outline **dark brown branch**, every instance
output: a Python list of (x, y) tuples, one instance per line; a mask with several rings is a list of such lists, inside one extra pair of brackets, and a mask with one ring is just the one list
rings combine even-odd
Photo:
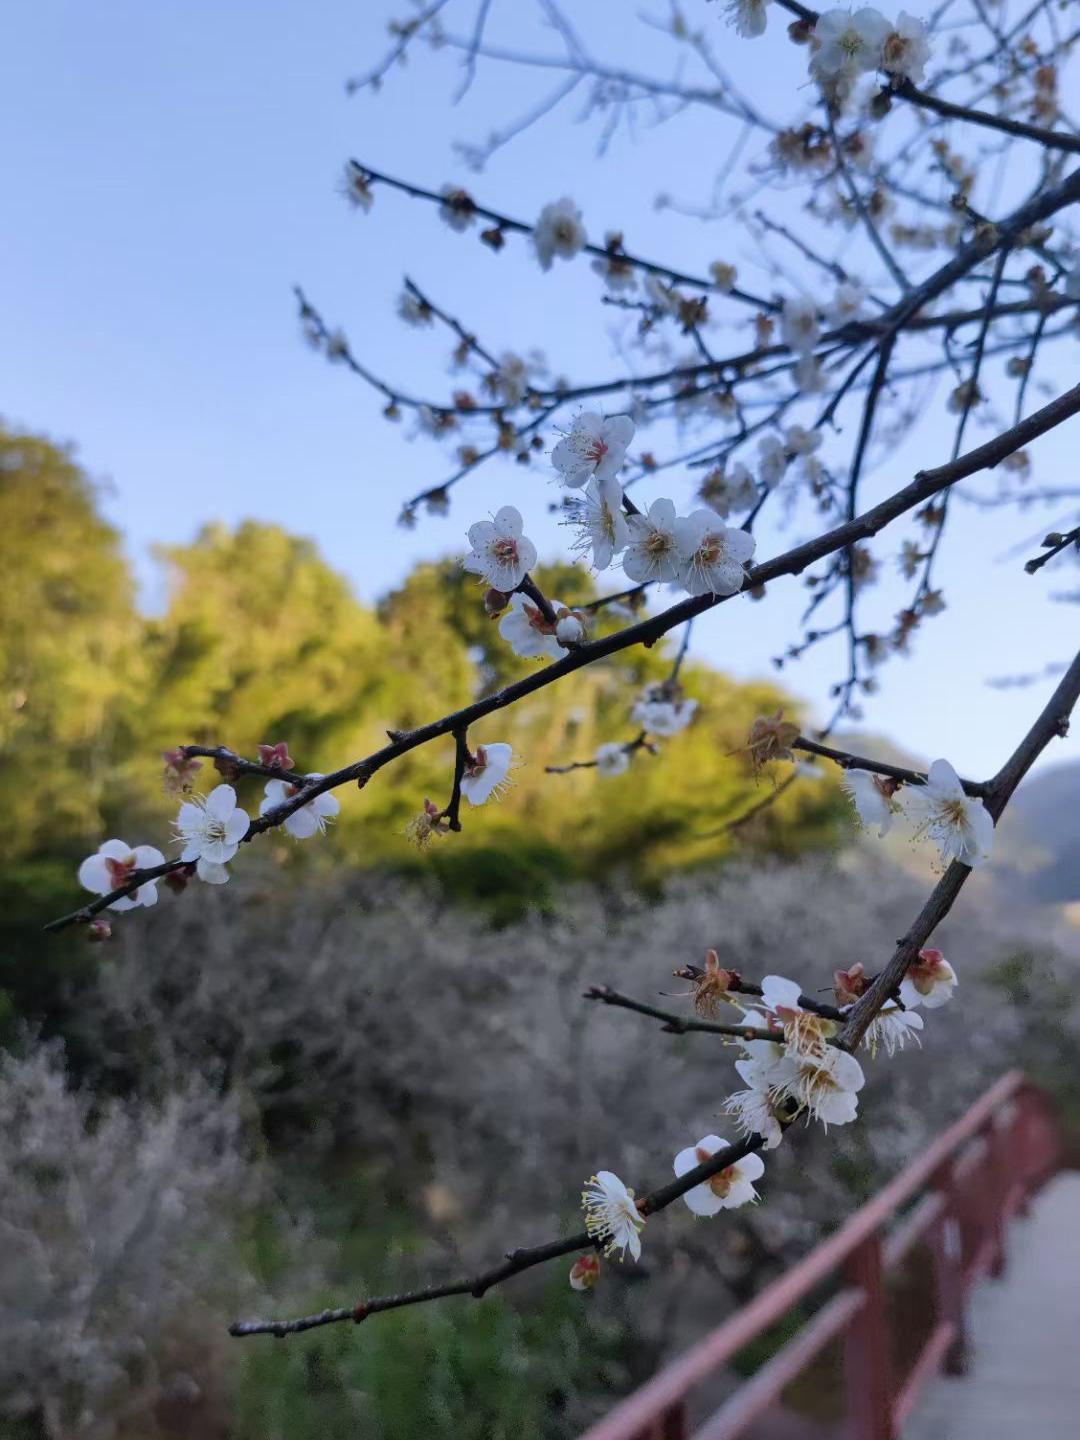
[[(570, 1237), (534, 1247), (510, 1251), (502, 1265), (458, 1281), (358, 1302), (355, 1306), (329, 1310), (292, 1320), (258, 1320), (233, 1323), (229, 1332), (236, 1338), (268, 1333), (280, 1337), (311, 1328), (348, 1320), (359, 1322), (375, 1313), (456, 1295), (483, 1296), (491, 1287), (529, 1268), (572, 1253), (595, 1248), (595, 1240), (585, 1231)], [(928, 938), (950, 908), (970, 872), (967, 867), (955, 862), (943, 877), (889, 963), (851, 1013), (837, 1041), (848, 1049), (855, 1050), (880, 1009), (889, 1001)], [(1080, 695), (1080, 658), (1078, 654), (1045, 708), (993, 782), (987, 807), (997, 820), (1020, 781), (1050, 740), (1067, 732), (1069, 717)], [(765, 1144), (761, 1137), (754, 1134), (739, 1144), (729, 1146), (674, 1181), (645, 1195), (637, 1204), (642, 1217), (652, 1215)], [(590, 997), (668, 1021), (667, 1014), (604, 991)], [(753, 993), (755, 987), (743, 983), (741, 993)]]
[[(580, 645), (573, 653), (460, 710), (404, 734), (377, 751), (315, 781), (307, 781), (302, 791), (253, 821), (244, 839), (246, 843), (277, 826), (316, 796), (354, 781), (361, 789), (384, 766), (420, 746), (469, 726), (587, 665), (639, 644), (650, 646), (670, 630), (734, 597), (703, 596), (688, 598), (662, 612), (598, 640)], [(783, 576), (797, 575), (816, 561), (874, 535), (900, 515), (965, 478), (994, 465), (1080, 411), (1079, 384), (1011, 428), (948, 464), (922, 472), (909, 484), (863, 514), (748, 571), (744, 590), (764, 585)], [(117, 899), (131, 893), (147, 880), (179, 866), (179, 861), (153, 872), (136, 872), (125, 885), (44, 927), (55, 931), (91, 918)]]
[[(848, 1048), (855, 1050), (876, 1014), (902, 981), (928, 939), (947, 914), (971, 872), (968, 866), (955, 860), (947, 869), (910, 929), (899, 943), (892, 958), (856, 1005), (841, 1036)], [(1080, 657), (1078, 653), (1045, 707), (1011, 757), (989, 784), (984, 803), (996, 822), (1020, 781), (1051, 740), (1067, 734), (1069, 718), (1080, 696)]]
[[(229, 1333), (236, 1338), (268, 1333), (281, 1338), (309, 1329), (349, 1320), (359, 1323), (372, 1314), (457, 1295), (467, 1295), (479, 1299), (494, 1286), (537, 1265), (572, 1253), (597, 1249), (596, 1240), (584, 1231), (563, 1239), (532, 1247), (511, 1250), (503, 1263), (476, 1275), (410, 1292), (362, 1300), (352, 1307), (328, 1310), (293, 1320), (260, 1320), (237, 1322), (230, 1326)], [(760, 1136), (753, 1136), (725, 1148), (677, 1179), (648, 1193), (637, 1201), (638, 1211), (646, 1217), (661, 1211), (688, 1192), (764, 1146)]]
[(752, 1025), (724, 1024), (660, 1009), (626, 996), (606, 985), (593, 985), (583, 992), (583, 998), (637, 1013), (660, 1021), (664, 1029), (672, 1033), (705, 1032), (747, 1041), (760, 1040), (784, 1045), (784, 1036)]
[[(792, 748), (827, 758), (846, 770), (859, 769), (886, 776), (910, 784), (920, 785), (926, 782), (927, 776), (923, 773), (885, 762), (871, 759), (825, 745), (801, 735), (792, 742)], [(974, 797), (988, 794), (988, 783), (968, 780), (961, 780), (965, 793)]]
[(1047, 536), (1043, 543), (1046, 548), (1044, 553), (1027, 561), (1024, 567), (1026, 574), (1034, 575), (1052, 559), (1071, 546), (1080, 549), (1080, 525), (1065, 533), (1054, 533)]

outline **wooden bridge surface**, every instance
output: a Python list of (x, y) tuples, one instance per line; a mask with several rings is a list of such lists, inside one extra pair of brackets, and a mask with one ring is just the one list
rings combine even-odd
[(1029, 1217), (1015, 1219), (1007, 1233), (1007, 1269), (999, 1279), (981, 1281), (972, 1294), (969, 1315), (969, 1371), (963, 1378), (937, 1378), (928, 1388), (903, 1431), (903, 1440), (1065, 1440), (1080, 1436), (1080, 1172), (1062, 1172), (1033, 1200)]

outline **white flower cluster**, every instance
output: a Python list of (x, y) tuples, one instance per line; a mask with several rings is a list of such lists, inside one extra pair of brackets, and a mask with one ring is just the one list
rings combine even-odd
[[(894, 23), (888, 20), (878, 9), (866, 6), (856, 10), (837, 8), (820, 14), (808, 36), (811, 49), (809, 72), (832, 97), (845, 98), (860, 75), (881, 70), (897, 80), (908, 80), (916, 84), (922, 80), (930, 52), (926, 24), (902, 10)], [(726, 8), (730, 22), (741, 36), (748, 38), (758, 37), (766, 31), (768, 0), (731, 0)]]
[(604, 418), (594, 412), (583, 412), (552, 452), (552, 462), (566, 487), (585, 490), (574, 515), (580, 532), (575, 548), (590, 555), (595, 570), (607, 568), (618, 555), (626, 577), (636, 583), (672, 583), (695, 595), (732, 595), (742, 588), (748, 563), (754, 552), (754, 539), (748, 532), (721, 524), (715, 510), (700, 509), (679, 517), (671, 499), (655, 499), (645, 513), (627, 513), (617, 476), (636, 428), (627, 414)]
[(937, 759), (930, 767), (926, 782), (920, 785), (904, 784), (900, 786), (869, 771), (854, 769), (844, 772), (842, 783), (854, 805), (860, 821), (866, 827), (877, 827), (879, 837), (884, 837), (898, 818), (908, 821), (914, 840), (928, 839), (937, 845), (942, 866), (958, 861), (973, 868), (986, 864), (991, 859), (994, 836), (994, 823), (981, 798), (968, 796), (955, 770), (947, 760)]
[[(582, 492), (573, 505), (573, 519), (579, 531), (573, 549), (590, 557), (595, 570), (607, 569), (618, 557), (626, 577), (634, 583), (671, 583), (694, 595), (732, 596), (742, 588), (756, 543), (747, 531), (724, 525), (714, 509), (699, 509), (680, 517), (671, 499), (655, 499), (646, 513), (628, 512), (618, 477), (636, 426), (628, 415), (605, 416), (584, 411), (552, 451), (552, 462), (567, 490)], [(463, 562), (464, 569), (481, 577), (499, 595), (510, 597), (510, 609), (500, 622), (500, 632), (520, 657), (556, 659), (586, 637), (583, 617), (556, 602), (550, 602), (554, 620), (518, 591), (537, 558), (536, 546), (524, 533), (524, 521), (515, 506), (501, 506), (492, 519), (478, 522), (467, 530), (470, 549)], [(792, 427), (785, 442), (769, 436), (763, 443), (762, 465), (775, 485), (787, 464), (785, 445), (808, 456), (818, 443), (799, 427)]]
[[(176, 838), (181, 847), (179, 858), (206, 884), (223, 885), (230, 879), (229, 866), (252, 824), (247, 813), (238, 806), (236, 791), (231, 784), (219, 784), (205, 796), (193, 796), (181, 803), (176, 822)], [(95, 854), (83, 861), (78, 870), (79, 884), (92, 893), (105, 896), (127, 885), (137, 873), (167, 864), (162, 852), (151, 846), (128, 847), (122, 840), (112, 839), (103, 843)], [(338, 815), (341, 806), (336, 796), (324, 792), (290, 814), (283, 821), (284, 829), (297, 840), (323, 833), (328, 822)], [(146, 880), (129, 894), (117, 897), (107, 908), (117, 912), (154, 905), (157, 898), (157, 877)], [(296, 785), (282, 779), (268, 780), (259, 812), (263, 816), (299, 793)], [(167, 884), (185, 884), (184, 872), (171, 871), (165, 878)], [(306, 780), (318, 780), (324, 777), (311, 773)]]
[[(834, 1043), (847, 1012), (870, 985), (862, 964), (834, 975), (838, 1010), (809, 1005), (795, 980), (770, 974), (761, 982), (761, 1008), (741, 1011), (747, 1027), (763, 1037), (739, 1040), (742, 1055), (734, 1065), (746, 1088), (730, 1096), (724, 1105), (744, 1138), (759, 1137), (765, 1150), (779, 1146), (786, 1128), (802, 1115), (828, 1126), (848, 1124), (857, 1118), (858, 1096), (866, 1081), (860, 1061)], [(869, 1026), (862, 1044), (875, 1055), (880, 1045), (891, 1056), (924, 1028), (917, 1007), (936, 1008), (951, 999), (958, 978), (940, 950), (924, 949), (910, 966), (900, 989), (900, 1003), (887, 1005)], [(610, 1170), (591, 1176), (582, 1197), (588, 1232), (607, 1254), (641, 1258), (640, 1234), (646, 1220), (632, 1191)], [(753, 1150), (685, 1192), (682, 1197), (693, 1214), (705, 1218), (758, 1200), (755, 1183), (766, 1169), (760, 1155)], [(675, 1155), (675, 1176), (685, 1177), (729, 1147), (729, 1141), (711, 1133)], [(594, 1260), (571, 1273), (574, 1289), (592, 1288), (599, 1272)]]

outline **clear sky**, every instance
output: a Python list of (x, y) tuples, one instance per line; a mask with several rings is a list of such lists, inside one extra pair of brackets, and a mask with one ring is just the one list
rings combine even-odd
[[(464, 485), (448, 520), (424, 518), (412, 533), (394, 527), (401, 499), (448, 473), (445, 454), (381, 419), (381, 399), (301, 344), (290, 287), (299, 281), (366, 362), (413, 389), (446, 394), (444, 338), (403, 328), (394, 311), (405, 272), (497, 350), (543, 346), (555, 369), (579, 381), (614, 373), (609, 333), (618, 318), (599, 305), (599, 283), (584, 262), (542, 276), (520, 242), (498, 256), (447, 231), (429, 207), (381, 192), (371, 216), (354, 216), (334, 190), (346, 155), (435, 188), (453, 178), (499, 209), (531, 219), (545, 202), (569, 193), (581, 204), (592, 235), (623, 226), (637, 251), (698, 270), (720, 256), (748, 266), (755, 258), (741, 232), (653, 207), (660, 189), (690, 204), (704, 202), (726, 149), (697, 111), (618, 133), (598, 157), (599, 121), (582, 121), (580, 95), (496, 156), (482, 176), (468, 173), (451, 142), (481, 138), (539, 96), (537, 75), (485, 64), (465, 101), (451, 104), (461, 74), (452, 56), (421, 52), (376, 95), (345, 96), (343, 80), (370, 67), (387, 46), (386, 20), (409, 12), (404, 1), (190, 0), (17, 1), (6, 12), (1, 100), (4, 198), (0, 261), (0, 407), (6, 420), (73, 442), (84, 465), (108, 482), (106, 512), (122, 528), (149, 607), (161, 601), (150, 546), (189, 538), (201, 522), (256, 517), (311, 535), (366, 600), (390, 588), (417, 559), (461, 550), (465, 526), (509, 499), (521, 508), (542, 553), (555, 554), (566, 540), (545, 512), (553, 494), (545, 467), (493, 466)], [(913, 658), (888, 665), (864, 722), (920, 754), (946, 754), (970, 774), (996, 769), (1048, 687), (989, 689), (987, 677), (1039, 670), (1075, 646), (1077, 608), (1047, 603), (1048, 592), (1075, 586), (1075, 570), (1025, 577), (1021, 561), (1061, 512), (1039, 507), (1022, 514), (966, 510), (944, 553), (948, 611), (920, 636)], [(805, 591), (781, 581), (763, 605), (739, 600), (699, 623), (694, 649), (739, 676), (770, 674), (769, 659), (791, 638)], [(718, 42), (742, 83), (784, 120), (800, 77), (798, 55), (778, 33), (750, 45), (721, 27)], [(673, 69), (662, 39), (646, 28), (612, 27), (606, 0), (577, 0), (572, 13), (606, 56), (664, 76)], [(948, 457), (951, 428), (927, 421), (912, 443), (878, 461), (866, 491), (873, 498)], [(524, 0), (495, 0), (492, 36), (555, 50)], [(1076, 477), (1076, 426), (1037, 448), (1038, 482), (1063, 485)], [(841, 655), (821, 650), (786, 680), (825, 713), (827, 685), (842, 672)], [(768, 555), (809, 533), (807, 517), (762, 531), (758, 554)], [(686, 503), (695, 479), (687, 472), (659, 478), (654, 490)], [(892, 580), (873, 599), (883, 629), (905, 593)], [(1077, 351), (1063, 341), (1051, 389), (1071, 383)], [(685, 0), (693, 24), (720, 27), (720, 7)], [(450, 25), (466, 31), (476, 7), (468, 0), (451, 0)], [(648, 443), (662, 455), (675, 439), (658, 429)]]

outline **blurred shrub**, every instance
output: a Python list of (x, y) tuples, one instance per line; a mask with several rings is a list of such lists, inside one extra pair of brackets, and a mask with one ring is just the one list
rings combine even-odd
[(243, 1268), (234, 1262), (231, 1217), (254, 1191), (238, 1107), (193, 1076), (158, 1107), (132, 1100), (100, 1103), (69, 1085), (58, 1044), (34, 1046), (24, 1057), (0, 1056), (0, 1414), (32, 1434), (91, 1437), (108, 1433), (119, 1420), (143, 1436), (157, 1433), (156, 1413), (172, 1399), (196, 1400), (202, 1392), (185, 1365), (198, 1364), (204, 1385), (212, 1383), (220, 1361), (221, 1335), (211, 1321), (215, 1296), (245, 1293)]

